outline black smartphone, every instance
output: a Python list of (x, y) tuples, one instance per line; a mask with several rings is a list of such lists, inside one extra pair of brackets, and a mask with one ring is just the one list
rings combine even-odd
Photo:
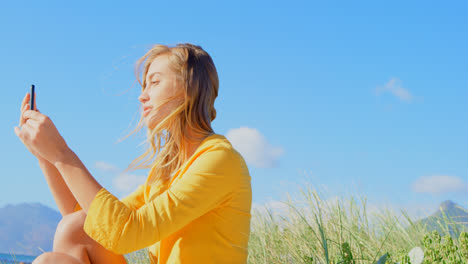
[(35, 89), (35, 85), (31, 85), (30, 100), (30, 110), (34, 110), (35, 106), (34, 108), (34, 101)]

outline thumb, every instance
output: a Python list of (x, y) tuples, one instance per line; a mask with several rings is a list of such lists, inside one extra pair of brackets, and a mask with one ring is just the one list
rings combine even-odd
[(14, 130), (15, 134), (19, 137), (19, 132), (20, 132), (18, 127), (16, 126), (15, 125)]
[(34, 110), (40, 113), (41, 113), (37, 107), (36, 99), (37, 97), (36, 92), (34, 92), (34, 96), (35, 94), (34, 99)]

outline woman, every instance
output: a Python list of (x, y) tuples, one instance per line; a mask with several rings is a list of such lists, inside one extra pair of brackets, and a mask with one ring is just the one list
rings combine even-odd
[[(143, 112), (137, 130), (143, 122), (147, 126), (149, 149), (131, 163), (130, 167), (147, 155), (150, 166), (142, 165), (136, 167), (151, 167), (147, 180), (131, 194), (120, 201), (97, 182), (62, 138), (50, 118), (38, 111), (28, 110), (29, 93), (25, 96), (21, 109), (20, 128), (15, 127), (15, 132), (31, 153), (37, 157), (63, 218), (57, 228), (54, 239), (53, 252), (44, 253), (35, 259), (34, 264), (47, 263), (93, 264), (126, 263), (124, 254), (148, 247), (151, 263), (247, 263), (247, 247), (250, 233), (251, 205), (252, 197), (249, 172), (244, 160), (224, 136), (214, 133), (210, 123), (217, 117), (214, 102), (218, 94), (219, 83), (216, 69), (210, 56), (199, 46), (188, 44), (179, 44), (174, 47), (156, 45), (137, 61), (136, 70), (137, 79), (142, 87), (142, 92), (138, 99), (142, 104)], [(144, 61), (143, 84), (139, 79), (139, 68)], [(165, 143), (161, 149), (161, 138)]]

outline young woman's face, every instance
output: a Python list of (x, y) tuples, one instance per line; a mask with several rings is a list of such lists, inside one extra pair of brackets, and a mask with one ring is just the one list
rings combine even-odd
[(146, 77), (146, 85), (138, 99), (143, 104), (143, 115), (145, 119), (146, 126), (151, 129), (155, 127), (157, 123), (162, 121), (170, 112), (182, 102), (183, 96), (182, 94), (177, 97), (177, 100), (173, 99), (161, 108), (159, 109), (155, 109), (159, 106), (167, 99), (182, 91), (176, 86), (176, 76), (169, 67), (168, 62), (168, 55), (160, 55), (154, 59), (149, 68)]

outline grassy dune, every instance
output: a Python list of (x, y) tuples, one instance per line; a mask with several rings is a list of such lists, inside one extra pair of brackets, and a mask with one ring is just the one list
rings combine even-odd
[[(288, 217), (276, 216), (266, 208), (266, 214), (256, 210), (252, 211), (251, 233), (248, 250), (249, 250), (248, 262), (253, 264), (262, 263), (295, 263), (334, 264), (393, 263), (408, 264), (410, 260), (409, 251), (417, 246), (424, 252), (424, 264), (446, 263), (455, 264), (468, 263), (468, 234), (464, 232), (461, 225), (448, 217), (439, 221), (441, 232), (428, 232), (425, 227), (411, 219), (404, 210), (399, 218), (396, 213), (386, 210), (370, 215), (367, 211), (365, 197), (359, 204), (353, 196), (348, 201), (338, 200), (332, 204), (323, 201), (317, 191), (309, 189), (299, 191), (305, 199), (302, 204), (306, 206), (298, 206), (298, 201), (284, 201), (289, 211)], [(131, 264), (149, 264), (147, 248), (125, 255), (127, 262)], [(455, 230), (455, 234), (449, 235), (449, 225)]]

